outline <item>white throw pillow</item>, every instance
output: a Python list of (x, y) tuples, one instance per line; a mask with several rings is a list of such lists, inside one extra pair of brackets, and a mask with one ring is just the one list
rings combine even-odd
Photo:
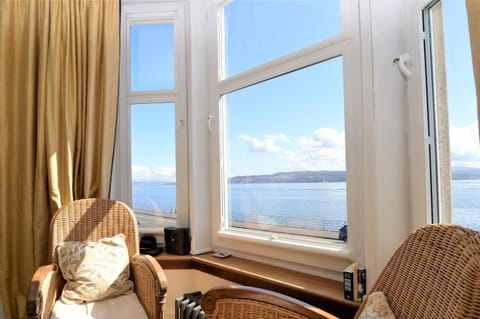
[(80, 242), (72, 241), (59, 244), (57, 248), (58, 263), (66, 283), (62, 293), (61, 300), (66, 303), (80, 303), (100, 300), (133, 292), (133, 282), (129, 280), (130, 274), (128, 249), (127, 248), (124, 235), (121, 234), (116, 236), (102, 239), (97, 242)]
[(367, 296), (367, 301), (363, 310), (358, 319), (395, 319), (394, 315), (390, 308), (386, 298), (382, 291), (373, 292)]

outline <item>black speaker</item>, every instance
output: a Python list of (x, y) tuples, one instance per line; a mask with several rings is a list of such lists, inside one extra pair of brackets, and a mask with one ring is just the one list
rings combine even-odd
[(165, 242), (166, 252), (170, 254), (179, 255), (186, 255), (190, 253), (190, 239), (189, 228), (179, 227), (168, 227), (164, 228), (165, 238)]

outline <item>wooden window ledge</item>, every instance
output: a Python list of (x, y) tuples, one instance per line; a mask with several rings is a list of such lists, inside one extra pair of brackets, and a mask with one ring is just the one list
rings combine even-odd
[(214, 257), (209, 253), (193, 256), (179, 256), (164, 254), (157, 256), (156, 259), (164, 269), (196, 269), (239, 284), (263, 288), (279, 292), (293, 297), (318, 307), (335, 315), (341, 318), (353, 318), (360, 304), (344, 299), (343, 294), (343, 283), (336, 281), (320, 277), (281, 268), (233, 256), (222, 259)]

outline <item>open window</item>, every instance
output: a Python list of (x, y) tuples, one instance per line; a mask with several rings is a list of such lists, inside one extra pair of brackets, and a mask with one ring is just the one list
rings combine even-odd
[(427, 96), (427, 111), (428, 133), (427, 142), (430, 170), (432, 222), (450, 222), (479, 230), (480, 226), (480, 164), (480, 152), (477, 113), (477, 100), (472, 63), (468, 22), (465, 1), (432, 1), (423, 11), (426, 78)]

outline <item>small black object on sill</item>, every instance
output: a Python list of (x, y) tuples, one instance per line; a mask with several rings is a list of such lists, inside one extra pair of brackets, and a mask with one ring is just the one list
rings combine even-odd
[(189, 255), (191, 247), (190, 246), (190, 237), (189, 228), (185, 227), (164, 227), (165, 243), (166, 251), (168, 254), (181, 255)]
[(140, 244), (140, 253), (143, 254), (147, 254), (152, 256), (156, 256), (162, 253), (163, 251), (163, 247), (157, 245), (156, 237), (148, 235), (146, 235), (141, 237)]

